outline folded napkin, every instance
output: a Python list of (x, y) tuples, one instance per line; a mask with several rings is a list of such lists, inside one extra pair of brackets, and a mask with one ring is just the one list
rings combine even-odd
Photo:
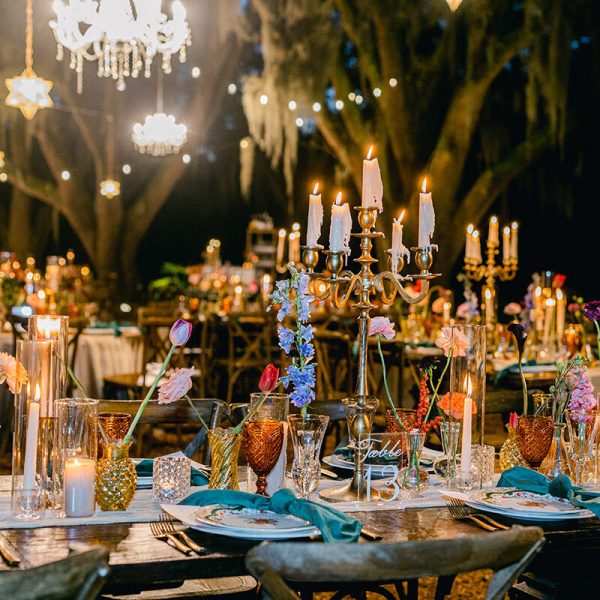
[(346, 446), (344, 445), (340, 445), (334, 450), (334, 454), (342, 456), (348, 460), (352, 460), (354, 456), (354, 451)]
[[(145, 459), (136, 464), (136, 472), (139, 477), (152, 477), (153, 471), (153, 460), (149, 459)], [(194, 467), (192, 467), (191, 470), (191, 481), (190, 479), (191, 486), (202, 486), (208, 484), (208, 479), (204, 474)]]
[(313, 501), (297, 498), (290, 489), (280, 489), (271, 498), (245, 492), (229, 490), (212, 490), (200, 491), (192, 494), (179, 503), (183, 505), (203, 506), (215, 504), (221, 504), (251, 508), (259, 510), (269, 510), (277, 513), (293, 515), (312, 524), (319, 529), (325, 542), (354, 542), (358, 539), (361, 529), (361, 522), (332, 508)]
[(569, 477), (563, 474), (551, 479), (540, 473), (524, 467), (517, 466), (503, 473), (498, 483), (498, 487), (512, 487), (542, 494), (549, 494), (556, 497), (569, 499), (572, 505), (590, 510), (598, 517), (600, 517), (600, 493), (588, 492), (583, 488), (573, 486)]

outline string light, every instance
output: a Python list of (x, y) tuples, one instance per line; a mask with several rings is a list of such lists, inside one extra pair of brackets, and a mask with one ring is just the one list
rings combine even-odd
[(233, 82), (228, 85), (228, 91), (229, 95), (234, 95), (237, 91), (237, 85)]
[(348, 99), (351, 101), (355, 101), (356, 97), (356, 94), (354, 92), (350, 92), (348, 95)]
[(382, 90), (378, 87), (377, 87), (373, 89), (373, 93), (374, 97), (378, 98), (381, 96), (382, 92)]
[(121, 191), (120, 186), (120, 182), (112, 179), (108, 179), (100, 182), (100, 193), (107, 198), (111, 199), (120, 195)]
[(394, 88), (397, 87), (398, 83), (398, 80), (395, 78), (391, 78), (390, 77), (389, 82), (390, 87)]
[(126, 163), (122, 167), (122, 171), (125, 175), (129, 175), (131, 173), (132, 169), (130, 165)]
[(312, 108), (314, 112), (320, 112), (322, 107), (320, 103), (319, 102), (315, 102), (314, 104), (313, 102)]
[(195, 66), (196, 67), (193, 67), (191, 71), (191, 75), (194, 79), (198, 79), (199, 78), (201, 74), (201, 70), (199, 67)]
[(71, 177), (71, 175), (69, 171), (67, 170), (63, 170), (61, 174), (61, 177), (63, 181), (69, 181)]
[(298, 117), (295, 122), (298, 127), (302, 127), (304, 124), (304, 119), (300, 117)]
[(338, 110), (342, 110), (344, 106), (344, 102), (340, 99), (335, 102), (335, 108)]
[(288, 106), (289, 110), (294, 111), (295, 111), (297, 107), (297, 103), (293, 100), (290, 100), (288, 104)]
[(190, 155), (186, 153), (187, 154), (183, 154), (182, 158), (182, 162), (185, 164), (189, 164), (191, 161), (191, 157)]
[(267, 105), (269, 100), (267, 95), (266, 94), (262, 94), (259, 99), (260, 104), (264, 106), (265, 105)]
[(1, 173), (0, 174), (0, 182), (3, 183), (7, 182), (8, 178), (7, 174), (3, 172)]

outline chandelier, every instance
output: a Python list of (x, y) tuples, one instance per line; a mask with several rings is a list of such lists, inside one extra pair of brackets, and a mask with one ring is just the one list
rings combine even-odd
[(70, 68), (77, 72), (77, 91), (82, 92), (83, 60), (98, 61), (98, 77), (113, 77), (119, 90), (125, 89), (125, 77), (137, 77), (143, 71), (145, 77), (150, 77), (153, 60), (157, 53), (162, 56), (162, 69), (167, 74), (171, 72), (171, 55), (178, 53), (180, 62), (186, 62), (186, 47), (191, 44), (191, 36), (185, 8), (180, 0), (174, 0), (172, 4), (172, 20), (162, 11), (162, 0), (54, 0), (53, 7), (57, 19), (50, 21), (57, 43), (57, 59), (62, 61), (64, 48), (70, 50)]
[(39, 109), (52, 107), (53, 103), (49, 93), (53, 85), (52, 81), (38, 77), (33, 68), (33, 13), (32, 0), (27, 0), (26, 9), (26, 67), (20, 75), (5, 80), (9, 93), (5, 100), (7, 106), (20, 109), (25, 118), (29, 120), (33, 118)]
[(462, 2), (462, 0), (446, 0), (452, 12), (455, 12), (458, 8)]

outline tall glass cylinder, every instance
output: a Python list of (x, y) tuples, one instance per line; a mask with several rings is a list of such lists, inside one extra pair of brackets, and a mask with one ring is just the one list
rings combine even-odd
[(16, 385), (14, 420), (12, 475), (12, 512), (20, 519), (32, 519), (39, 518), (39, 510), (47, 508), (47, 476), (49, 463), (48, 440), (52, 433), (52, 421), (48, 416), (48, 407), (51, 401), (51, 368), (52, 358), (50, 342), (40, 342), (17, 340), (16, 355), (17, 365), (22, 365), (28, 381)]
[[(481, 476), (478, 481), (471, 481), (471, 445), (483, 446), (484, 442), (485, 416), (486, 367), (486, 327), (482, 325), (461, 324), (452, 326), (452, 333), (450, 386), (451, 398), (462, 398), (462, 433), (460, 442), (461, 462), (458, 474), (459, 486), (469, 487), (473, 486), (481, 488), (482, 484)], [(477, 471), (482, 474), (482, 468)], [(482, 451), (478, 456), (483, 456)]]
[(53, 352), (55, 355), (52, 380), (53, 380), (52, 396), (54, 400), (65, 397), (67, 392), (68, 382), (67, 366), (68, 362), (69, 320), (69, 316), (41, 315), (34, 315), (29, 318), (28, 325), (29, 339), (37, 341), (49, 341), (53, 342)]
[[(98, 442), (98, 400), (75, 398), (73, 399), (60, 399), (55, 402), (57, 410), (53, 458), (53, 491), (54, 495), (53, 504), (55, 509), (63, 508), (67, 516), (83, 516), (93, 513), (94, 499), (94, 487)], [(89, 508), (91, 502), (92, 508), (91, 512), (84, 509)]]

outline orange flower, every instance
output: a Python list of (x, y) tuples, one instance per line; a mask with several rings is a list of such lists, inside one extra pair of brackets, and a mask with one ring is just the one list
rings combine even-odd
[[(449, 391), (448, 393), (444, 394), (438, 402), (438, 408), (443, 411), (447, 415), (457, 419), (463, 419), (464, 405), (466, 398), (466, 393), (454, 392), (452, 395), (452, 399)], [(475, 402), (472, 400), (472, 414), (477, 414), (477, 407)]]

